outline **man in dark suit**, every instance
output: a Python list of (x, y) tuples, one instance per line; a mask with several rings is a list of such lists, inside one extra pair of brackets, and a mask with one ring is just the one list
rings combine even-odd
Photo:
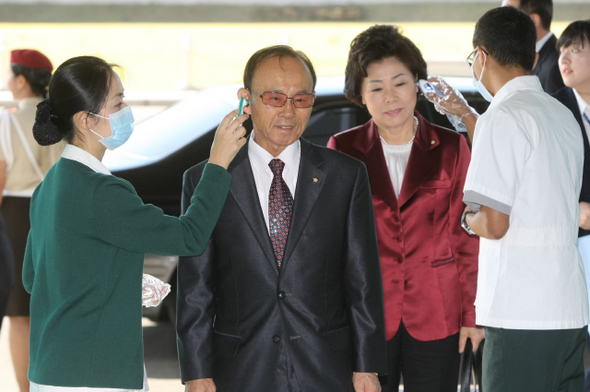
[[(381, 391), (377, 374), (386, 372), (386, 346), (384, 326), (382, 285), (371, 196), (366, 168), (362, 163), (341, 153), (311, 144), (300, 138), (311, 115), (316, 77), (311, 63), (304, 54), (286, 46), (274, 46), (257, 51), (247, 63), (244, 73), (244, 86), (237, 95), (250, 101), (244, 112), (251, 114), (253, 135), (228, 168), (234, 179), (224, 209), (203, 256), (180, 260), (178, 273), (179, 279), (177, 333), (182, 379), (190, 392), (302, 392)], [(188, 196), (199, 181), (203, 163), (186, 171), (184, 179), (183, 210), (187, 208)]]
[(531, 17), (536, 27), (537, 37), (536, 50), (539, 55), (537, 63), (533, 69), (532, 74), (537, 75), (545, 92), (550, 94), (558, 90), (564, 86), (562, 78), (559, 69), (558, 62), (559, 54), (556, 48), (557, 39), (550, 30), (553, 12), (553, 4), (552, 0), (502, 0), (502, 6), (512, 6), (525, 12)]

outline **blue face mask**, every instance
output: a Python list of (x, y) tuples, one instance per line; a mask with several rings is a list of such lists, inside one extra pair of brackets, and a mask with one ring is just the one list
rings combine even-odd
[[(473, 69), (473, 65), (472, 64), (471, 68), (473, 79), (473, 84), (480, 93), (485, 100), (489, 102), (491, 102), (493, 98), (491, 94), (486, 88), (481, 81), (485, 68), (485, 66), (487, 58), (485, 56), (484, 59), (484, 63), (480, 76), (479, 81), (476, 77)], [(474, 63), (478, 55), (479, 55), (479, 51), (478, 51), (474, 59)]]
[(112, 134), (110, 137), (105, 138), (100, 135), (91, 129), (89, 130), (101, 138), (99, 142), (105, 146), (108, 150), (113, 150), (124, 144), (129, 138), (133, 132), (134, 128), (134, 118), (130, 106), (127, 106), (116, 113), (110, 114), (108, 118), (89, 112), (92, 115), (106, 119), (110, 121)]

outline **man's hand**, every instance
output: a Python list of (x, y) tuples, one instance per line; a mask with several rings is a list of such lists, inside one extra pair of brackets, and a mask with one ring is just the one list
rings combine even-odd
[(193, 380), (186, 382), (185, 387), (185, 392), (216, 392), (216, 387), (214, 383), (212, 378), (206, 378), (202, 379)]
[(355, 392), (381, 392), (381, 386), (377, 376), (374, 373), (356, 372), (353, 375), (353, 384)]
[(586, 202), (580, 202), (580, 220), (579, 227), (585, 230), (590, 230), (590, 203)]
[(472, 345), (472, 351), (476, 352), (478, 348), (481, 341), (485, 339), (485, 327), (460, 327), (459, 346), (459, 353), (463, 353), (466, 344), (467, 338), (470, 338)]

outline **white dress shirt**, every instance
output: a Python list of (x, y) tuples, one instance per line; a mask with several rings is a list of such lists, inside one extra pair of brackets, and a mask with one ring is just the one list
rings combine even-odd
[(261, 207), (268, 230), (269, 224), (268, 201), (270, 188), (274, 175), (268, 164), (275, 158), (282, 160), (285, 164), (282, 176), (288, 186), (294, 201), (301, 154), (301, 146), (299, 140), (288, 146), (276, 158), (267, 151), (255, 142), (255, 131), (253, 131), (249, 140), (248, 149), (249, 158)]
[(511, 80), (498, 91), (488, 109), (478, 120), (474, 136), (472, 156), (464, 188), (464, 202), (477, 210), (482, 204), (510, 216), (510, 227), (501, 240), (480, 239), (478, 283), (476, 301), (476, 324), (500, 328), (541, 330), (581, 328), (588, 324), (588, 298), (583, 264), (577, 248), (577, 240), (580, 210), (578, 201), (581, 188), (584, 153), (583, 143), (578, 124), (570, 110), (544, 92), (537, 76), (522, 76)]
[(382, 139), (381, 139), (384, 155), (396, 197), (399, 198), (400, 193), (408, 163), (413, 143), (401, 146), (394, 146), (394, 149)]

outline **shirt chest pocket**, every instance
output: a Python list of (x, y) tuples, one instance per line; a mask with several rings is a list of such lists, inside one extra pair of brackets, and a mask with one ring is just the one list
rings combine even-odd
[(446, 180), (432, 180), (423, 182), (421, 186), (419, 187), (422, 189), (428, 190), (447, 189), (451, 188), (452, 180), (448, 179)]

